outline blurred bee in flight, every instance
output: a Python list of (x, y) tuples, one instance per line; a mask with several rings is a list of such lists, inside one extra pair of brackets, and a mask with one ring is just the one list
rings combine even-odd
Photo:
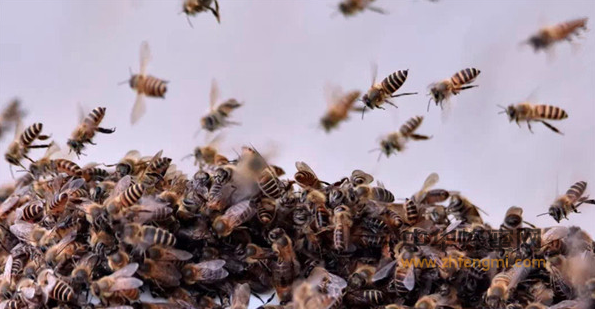
[(580, 18), (556, 24), (552, 26), (544, 27), (537, 33), (529, 38), (526, 43), (532, 46), (537, 53), (540, 49), (546, 50), (551, 47), (555, 43), (563, 40), (572, 41), (572, 35), (579, 36), (579, 29), (587, 30), (586, 24), (589, 18)]
[[(220, 22), (219, 4), (217, 0), (184, 0), (183, 5), (183, 11), (186, 15), (189, 23), (192, 28), (192, 24), (190, 21), (189, 16), (193, 16), (199, 13), (207, 11), (211, 11), (216, 18), (219, 24)], [(212, 7), (213, 1), (215, 6), (214, 8)]]
[(218, 135), (205, 146), (198, 146), (194, 149), (193, 153), (186, 156), (183, 158), (194, 157), (194, 166), (199, 165), (200, 170), (203, 170), (204, 166), (220, 166), (229, 163), (229, 160), (218, 152), (217, 147), (221, 139), (221, 135)]
[(365, 105), (362, 111), (362, 118), (366, 107), (373, 109), (378, 108), (385, 109), (381, 106), (385, 103), (392, 105), (396, 108), (395, 104), (388, 100), (390, 98), (394, 98), (405, 95), (412, 95), (417, 94), (417, 92), (411, 93), (404, 93), (393, 95), (404, 83), (406, 81), (408, 74), (408, 70), (400, 70), (393, 73), (383, 79), (380, 83), (376, 83), (377, 71), (377, 66), (373, 64), (372, 71), (372, 83), (370, 88), (366, 94), (361, 99)]
[(16, 128), (16, 124), (26, 115), (25, 111), (21, 109), (21, 103), (19, 99), (15, 98), (8, 103), (0, 113), (0, 140), (2, 137), (4, 132), (10, 129), (10, 127), (14, 125)]
[(5, 158), (8, 163), (12, 165), (20, 166), (24, 168), (20, 161), (25, 158), (32, 162), (35, 162), (27, 156), (30, 149), (37, 148), (46, 148), (51, 146), (51, 144), (33, 145), (31, 144), (37, 139), (42, 141), (49, 139), (50, 135), (41, 135), (43, 124), (41, 123), (35, 123), (27, 128), (23, 131), (20, 127), (20, 121), (15, 130), (15, 137), (12, 143), (9, 145), (5, 154)]
[(362, 12), (366, 9), (378, 13), (383, 14), (387, 14), (386, 10), (371, 5), (374, 0), (342, 0), (338, 5), (338, 11), (346, 17), (354, 16), (356, 14)]
[(385, 138), (381, 140), (380, 145), (381, 147), (370, 151), (380, 151), (379, 159), (383, 152), (388, 158), (392, 153), (404, 151), (405, 146), (406, 142), (410, 139), (415, 140), (427, 140), (431, 138), (431, 136), (422, 135), (414, 133), (421, 124), (423, 120), (423, 116), (416, 116), (409, 119), (406, 123), (402, 125), (398, 131), (388, 134)]
[(544, 120), (560, 120), (565, 119), (569, 116), (564, 110), (558, 107), (549, 105), (539, 104), (534, 104), (527, 102), (523, 102), (515, 105), (510, 105), (506, 108), (499, 105), (503, 110), (498, 114), (507, 113), (510, 122), (515, 121), (520, 126), (520, 121), (526, 121), (529, 129), (533, 133), (531, 126), (531, 121), (537, 121), (542, 123), (547, 127), (556, 133), (563, 134), (558, 129)]
[(146, 67), (151, 58), (148, 42), (144, 41), (141, 43), (140, 54), (140, 70), (138, 74), (133, 74), (128, 81), (131, 88), (137, 91), (137, 96), (133, 108), (131, 116), (131, 124), (135, 124), (144, 114), (146, 111), (146, 107), (144, 99), (145, 96), (163, 98), (167, 90), (167, 82), (158, 78), (146, 74)]
[(479, 86), (477, 85), (467, 85), (474, 81), (480, 73), (481, 71), (475, 68), (466, 68), (454, 74), (452, 77), (430, 85), (430, 93), (431, 97), (428, 102), (428, 111), (432, 100), (443, 109), (443, 102), (448, 100), (451, 95), (456, 95), (460, 93), (460, 91)]
[(232, 125), (238, 125), (241, 123), (230, 121), (227, 119), (232, 111), (242, 106), (236, 99), (229, 99), (225, 101), (217, 106), (215, 105), (219, 98), (219, 89), (216, 80), (213, 79), (210, 94), (210, 109), (209, 113), (201, 118), (201, 127), (207, 131), (212, 132), (227, 126)]
[(577, 209), (581, 204), (586, 203), (591, 204), (595, 204), (595, 199), (588, 199), (589, 196), (582, 196), (585, 192), (588, 184), (584, 181), (579, 181), (574, 184), (569, 188), (565, 194), (557, 198), (554, 202), (550, 207), (547, 213), (540, 214), (539, 216), (545, 215), (549, 214), (555, 220), (559, 223), (563, 217), (567, 219), (567, 215), (572, 212), (579, 213)]
[(328, 86), (327, 90), (329, 98), (327, 100), (327, 110), (320, 120), (320, 124), (326, 132), (329, 132), (336, 127), (343, 121), (347, 120), (350, 111), (359, 111), (363, 109), (353, 106), (360, 96), (361, 92), (356, 90), (347, 92), (343, 92), (341, 88), (337, 86)]
[(90, 144), (95, 145), (92, 140), (96, 131), (105, 134), (111, 134), (115, 132), (115, 128), (110, 129), (99, 127), (99, 125), (105, 116), (106, 108), (104, 107), (97, 107), (90, 112), (87, 117), (83, 118), (84, 116), (81, 109), (80, 121), (82, 121), (73, 132), (70, 139), (68, 139), (67, 144), (72, 152), (79, 156), (87, 143)]

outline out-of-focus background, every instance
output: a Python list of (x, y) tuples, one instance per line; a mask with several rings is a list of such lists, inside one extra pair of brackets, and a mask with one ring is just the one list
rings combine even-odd
[[(98, 134), (79, 164), (90, 162), (115, 163), (130, 149), (137, 149), (144, 155), (151, 155), (161, 149), (191, 176), (196, 169), (191, 160), (179, 161), (195, 147), (208, 141), (204, 131), (194, 138), (201, 116), (207, 112), (211, 79), (217, 78), (223, 99), (233, 97), (246, 104), (231, 116), (243, 125), (225, 129), (221, 150), (231, 158), (242, 145), (250, 143), (264, 152), (274, 147), (276, 153), (270, 160), (293, 175), (295, 160), (306, 161), (323, 180), (335, 181), (357, 168), (370, 172), (398, 197), (409, 197), (432, 171), (440, 174), (439, 187), (458, 190), (489, 213), (487, 221), (496, 226), (502, 221), (505, 210), (512, 205), (524, 207), (527, 220), (541, 226), (556, 224), (549, 216), (535, 217), (546, 210), (555, 197), (580, 179), (589, 182), (588, 192), (595, 196), (595, 69), (595, 32), (586, 32), (575, 47), (565, 42), (556, 45), (550, 59), (543, 53), (535, 54), (529, 46), (519, 44), (542, 26), (580, 17), (590, 17), (588, 27), (594, 28), (595, 2), (591, 1), (376, 1), (376, 5), (389, 12), (388, 16), (369, 11), (351, 18), (331, 17), (339, 0), (285, 1), (221, 1), (221, 24), (208, 12), (191, 18), (192, 28), (182, 13), (181, 1), (0, 1), (0, 103), (4, 104), (17, 95), (29, 113), (25, 125), (40, 121), (62, 148), (78, 122), (77, 101), (87, 109), (108, 107), (102, 126), (118, 128), (113, 135)], [(326, 107), (324, 85), (329, 82), (350, 89), (366, 90), (371, 83), (370, 62), (378, 63), (379, 80), (395, 70), (409, 69), (409, 76), (401, 92), (419, 91), (420, 95), (397, 98), (398, 109), (373, 110), (362, 121), (356, 112), (336, 131), (326, 134), (317, 124)], [(147, 72), (169, 81), (166, 99), (147, 99), (148, 111), (135, 127), (128, 122), (136, 94), (128, 86), (117, 83), (129, 78), (129, 68), (136, 73), (139, 68), (139, 48), (142, 40), (149, 41), (153, 57)], [(533, 125), (534, 135), (498, 114), (497, 104), (506, 105), (529, 98), (562, 107), (570, 114), (568, 119), (554, 123), (565, 135), (558, 135), (539, 124)], [(444, 123), (439, 110), (435, 105), (427, 113), (427, 86), (468, 66), (482, 70), (475, 87), (454, 98), (452, 114)], [(429, 142), (409, 142), (407, 151), (386, 159), (367, 152), (377, 146), (379, 136), (395, 130), (414, 114), (426, 117), (418, 133), (434, 136)], [(565, 225), (579, 225), (594, 234), (595, 206), (584, 205), (581, 214), (571, 214)], [(5, 161), (0, 164), (0, 181), (7, 182), (12, 179)], [(10, 131), (0, 143), (3, 153), (13, 136)], [(43, 150), (32, 150), (32, 158), (42, 157)]]

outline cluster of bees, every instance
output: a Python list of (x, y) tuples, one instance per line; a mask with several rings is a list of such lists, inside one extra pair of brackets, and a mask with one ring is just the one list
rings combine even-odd
[[(219, 308), (246, 309), (252, 297), (275, 291), (268, 301), (261, 300), (263, 309), (357, 308), (416, 309), (460, 308), (521, 309), (566, 308), (585, 309), (595, 307), (595, 245), (592, 237), (578, 227), (537, 228), (524, 220), (522, 207), (510, 206), (501, 225), (495, 228), (484, 222), (480, 209), (458, 191), (434, 188), (440, 178), (434, 173), (428, 176), (418, 192), (400, 199), (369, 174), (359, 169), (335, 182), (322, 181), (305, 162), (296, 162), (297, 173), (287, 178), (284, 169), (273, 164), (253, 146), (245, 146), (231, 161), (217, 150), (218, 136), (205, 146), (196, 147), (191, 155), (200, 169), (190, 178), (160, 152), (147, 157), (132, 149), (117, 163), (80, 165), (64, 154), (38, 122), (22, 128), (23, 109), (16, 99), (0, 113), (0, 137), (14, 126), (16, 135), (4, 154), (6, 162), (25, 174), (0, 188), (0, 309), (43, 308), (139, 308), (156, 309)], [(394, 98), (418, 93), (397, 93), (407, 80), (408, 70), (398, 70), (376, 83), (376, 68), (368, 92), (333, 90), (329, 107), (319, 122), (327, 132), (335, 128), (352, 113), (384, 108)], [(167, 81), (147, 74), (146, 68), (151, 56), (147, 42), (141, 43), (140, 70), (127, 81), (137, 94), (130, 120), (134, 125), (146, 111), (145, 97), (165, 97)], [(86, 115), (65, 142), (70, 152), (78, 157), (93, 144), (96, 133), (113, 134), (116, 128), (101, 127), (107, 108), (99, 106)], [(512, 122), (540, 122), (557, 133), (562, 133), (548, 122), (569, 117), (560, 107), (525, 102), (502, 108)], [(200, 119), (201, 129), (212, 133), (239, 123), (231, 120), (231, 113), (244, 104), (233, 98), (220, 102), (218, 85), (214, 79), (210, 91), (210, 112)], [(468, 67), (443, 80), (429, 85), (430, 101), (442, 107), (454, 95), (472, 87), (481, 70)], [(595, 204), (586, 194), (587, 182), (578, 181), (553, 202), (546, 213), (559, 223), (584, 204)], [(429, 140), (431, 136), (417, 133), (424, 116), (415, 116), (380, 141), (380, 156), (402, 151), (409, 140)], [(527, 41), (537, 50), (546, 49), (585, 28), (587, 19), (578, 19), (543, 29)], [(220, 21), (218, 0), (184, 0), (183, 12), (190, 15), (209, 11)], [(371, 4), (373, 0), (345, 0), (339, 4), (339, 11), (347, 17), (366, 10), (386, 13)], [(445, 259), (485, 261), (500, 260), (496, 267), (444, 263)], [(493, 247), (491, 235), (500, 232), (511, 236), (510, 246)], [(34, 161), (30, 153), (39, 148), (47, 149), (42, 157)], [(526, 266), (524, 261), (545, 260), (545, 267)], [(270, 304), (275, 295), (280, 305)]]

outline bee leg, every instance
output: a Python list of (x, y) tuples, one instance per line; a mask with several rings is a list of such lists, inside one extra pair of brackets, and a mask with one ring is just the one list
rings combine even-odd
[(403, 93), (395, 95), (391, 95), (391, 98), (395, 98), (400, 96), (409, 95), (414, 95), (419, 93), (415, 92), (412, 92), (410, 93)]
[(542, 120), (541, 122), (547, 127), (553, 131), (562, 135), (564, 134), (557, 129), (557, 128), (546, 122)]
[(23, 155), (23, 157), (27, 159), (33, 163), (36, 162), (34, 161), (29, 157), (27, 155)]
[(535, 133), (532, 131), (532, 128), (530, 123), (528, 120), (527, 125), (528, 123), (528, 128), (531, 133)]
[(88, 139), (84, 142), (91, 144), (91, 145), (95, 145), (97, 144), (93, 142), (89, 139)]
[(52, 136), (50, 135), (41, 135), (37, 136), (37, 139), (42, 140), (46, 140), (50, 138)]
[(51, 144), (44, 144), (40, 145), (30, 145), (26, 147), (29, 148), (31, 149), (34, 148), (47, 148), (51, 146)]
[(384, 102), (395, 107), (396, 108), (398, 108), (395, 104), (387, 100), (384, 101)]
[(101, 133), (108, 134), (114, 133), (116, 129), (114, 128), (110, 128), (112, 129), (98, 127), (96, 130), (97, 131)]
[(218, 1), (215, 1), (215, 9), (208, 7), (208, 8), (213, 14), (216, 18), (218, 22), (219, 23), (220, 23), (219, 6)]

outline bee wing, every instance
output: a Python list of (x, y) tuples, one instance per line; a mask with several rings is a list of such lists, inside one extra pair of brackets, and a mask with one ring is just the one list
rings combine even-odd
[(568, 228), (569, 227), (561, 226), (555, 226), (550, 228), (545, 232), (543, 234), (542, 239), (547, 241), (549, 242), (561, 239), (567, 236), (570, 232)]
[(472, 203), (472, 207), (473, 207), (485, 214), (485, 215), (489, 216), (489, 214), (478, 206), (477, 206), (473, 204)]
[(11, 280), (11, 275), (13, 262), (13, 258), (12, 253), (10, 256), (9, 254), (5, 262), (4, 269), (2, 276), (2, 280), (4, 280), (10, 282)]
[(371, 73), (372, 81), (371, 86), (373, 86), (375, 84), (377, 76), (378, 70), (378, 68), (377, 63), (373, 62), (372, 64), (371, 62)]
[(431, 173), (426, 179), (421, 189), (416, 193), (414, 197), (414, 201), (418, 202), (422, 200), (424, 195), (428, 189), (435, 185), (439, 180), (439, 175), (436, 173)]
[(140, 51), (140, 75), (145, 75), (146, 73), (146, 68), (148, 63), (151, 59), (151, 55), (149, 45), (147, 41), (143, 41), (141, 44)]
[(133, 125), (145, 114), (146, 110), (145, 95), (141, 93), (137, 93), (136, 100), (133, 106), (133, 109), (131, 115), (131, 124)]
[(56, 244), (57, 252), (60, 252), (76, 238), (76, 234), (75, 230), (64, 237)]
[(316, 175), (312, 169), (304, 162), (300, 161), (297, 161), (295, 164), (297, 170), (299, 171), (303, 171), (308, 172), (315, 176), (317, 176)]
[(12, 209), (13, 206), (19, 201), (20, 197), (17, 195), (12, 195), (6, 199), (0, 206), (0, 216), (4, 215), (4, 213), (5, 213)]
[(70, 192), (75, 191), (84, 185), (86, 182), (84, 179), (80, 178), (75, 178), (77, 179), (72, 178), (72, 179), (62, 186), (61, 190), (59, 191), (64, 192)]
[(109, 291), (112, 292), (123, 290), (126, 290), (138, 288), (142, 286), (144, 282), (136, 278), (132, 278), (126, 277), (128, 278), (119, 278), (115, 280), (115, 281), (110, 288)]
[(374, 178), (373, 176), (361, 170), (357, 170), (357, 169), (352, 172), (351, 179), (353, 179), (357, 177), (365, 179), (364, 180), (364, 184), (371, 184), (369, 183), (373, 182)]
[(449, 225), (445, 230), (443, 234), (441, 235), (445, 235), (451, 232), (457, 228), (463, 221), (458, 219), (454, 218)]
[[(136, 271), (138, 268), (138, 263), (131, 263), (111, 274), (110, 277), (115, 278), (131, 277)], [(142, 281), (141, 284), (142, 286)]]
[(219, 133), (221, 134), (217, 134), (211, 141), (209, 141), (207, 145), (212, 147), (217, 148), (217, 147), (223, 139), (224, 135), (223, 133)]
[(212, 270), (217, 270), (222, 268), (226, 263), (226, 261), (221, 259), (215, 259), (217, 260), (212, 260), (199, 263), (198, 264), (197, 266), (200, 268)]
[(250, 297), (250, 288), (249, 284), (245, 283), (241, 284), (236, 284), (234, 291), (232, 295), (232, 301), (231, 308), (245, 308), (249, 305)]
[(20, 240), (24, 242), (28, 242), (29, 241), (29, 237), (35, 226), (34, 224), (26, 222), (18, 222), (12, 225), (11, 225), (9, 229), (10, 229), (11, 233), (17, 237)]
[(341, 277), (336, 275), (329, 272), (328, 274), (330, 281), (330, 283), (328, 287), (328, 292), (329, 296), (334, 297), (338, 297), (342, 294), (343, 288), (344, 290), (347, 286), (347, 281), (345, 280)]
[(407, 273), (404, 279), (403, 280), (403, 285), (410, 291), (412, 291), (414, 289), (415, 283), (415, 276), (414, 269), (413, 267), (409, 267), (407, 271)]
[(131, 175), (127, 175), (120, 179), (112, 191), (111, 195), (110, 193), (110, 198), (118, 196), (120, 194), (130, 187), (132, 183)]
[(325, 97), (327, 103), (327, 107), (331, 108), (332, 105), (336, 104), (340, 101), (343, 91), (341, 87), (327, 82), (324, 87), (324, 91)]
[(214, 112), (216, 103), (219, 99), (220, 93), (217, 82), (214, 78), (212, 81), (210, 92), (209, 100), (210, 112)]
[(392, 272), (396, 266), (397, 262), (398, 261), (394, 260), (389, 263), (378, 269), (372, 278), (372, 281), (375, 282), (379, 281), (389, 276)]
[(192, 258), (194, 256), (190, 252), (183, 250), (171, 248), (167, 248), (165, 251), (165, 256), (161, 257), (160, 261), (161, 260), (176, 261), (186, 261)]
[[(139, 274), (143, 275), (143, 272), (146, 277), (150, 277), (155, 280), (159, 282), (164, 286), (179, 286), (180, 282), (178, 281), (183, 277), (176, 267), (176, 266), (169, 262), (157, 262), (153, 261), (153, 267), (154, 269), (147, 273), (144, 273), (144, 271), (139, 270)], [(145, 263), (150, 261), (150, 259), (145, 259)]]
[(142, 158), (141, 157), (141, 155), (139, 151), (137, 150), (130, 150), (125, 154), (125, 158), (138, 159)]
[(384, 184), (382, 184), (384, 183), (378, 180), (377, 182), (377, 186), (381, 188), (385, 188)]
[(60, 151), (61, 150), (58, 144), (53, 141), (49, 144), (51, 145), (46, 149), (45, 155), (44, 153), (43, 158), (49, 158), (54, 154)]
[(24, 130), (24, 126), (22, 121), (19, 117), (16, 122), (16, 124), (14, 134), (14, 140), (16, 141), (20, 136)]

